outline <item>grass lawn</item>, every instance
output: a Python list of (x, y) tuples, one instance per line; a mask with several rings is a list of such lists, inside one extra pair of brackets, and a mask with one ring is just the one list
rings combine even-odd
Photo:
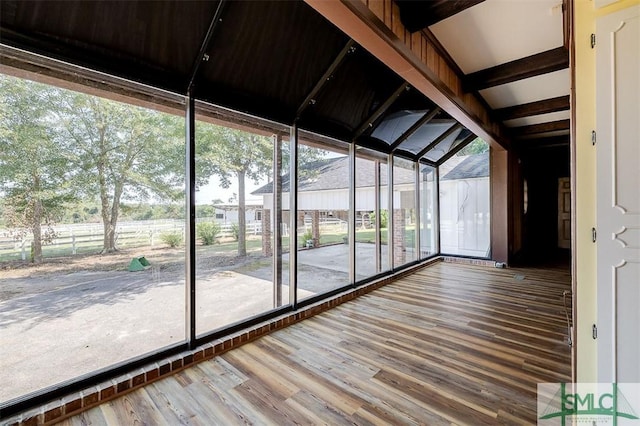
[[(199, 256), (231, 254), (237, 250), (237, 242), (229, 238), (224, 238), (219, 243), (207, 246), (197, 244), (197, 252)], [(335, 228), (321, 229), (320, 245), (343, 243), (348, 234), (345, 230)], [(94, 240), (92, 241), (77, 241), (76, 246), (77, 255), (98, 254), (102, 248), (102, 240)], [(43, 257), (49, 258), (72, 257), (70, 245), (59, 246), (53, 245), (43, 246)], [(118, 246), (125, 249), (149, 247), (149, 238), (144, 236), (139, 238), (130, 238), (119, 241)], [(375, 243), (375, 229), (356, 229), (356, 241), (363, 243)], [(248, 252), (260, 252), (262, 248), (262, 237), (258, 235), (247, 235), (246, 243)], [(0, 256), (0, 262), (5, 262), (19, 260), (21, 256), (20, 248), (3, 252)], [(406, 227), (405, 232), (406, 245), (411, 247), (414, 243), (415, 231), (412, 227)], [(388, 231), (384, 227), (381, 231), (381, 243), (384, 245), (388, 244)], [(282, 237), (282, 245), (284, 252), (288, 252), (289, 242), (289, 237)], [(304, 241), (302, 235), (298, 235), (298, 248), (304, 247)], [(162, 242), (157, 242), (153, 247), (163, 247)], [(29, 248), (26, 248), (26, 256), (28, 261), (30, 255)]]

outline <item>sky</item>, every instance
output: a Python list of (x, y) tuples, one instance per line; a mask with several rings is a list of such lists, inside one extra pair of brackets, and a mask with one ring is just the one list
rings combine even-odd
[[(237, 179), (231, 181), (231, 186), (225, 189), (220, 185), (220, 181), (215, 174), (210, 179), (207, 185), (202, 186), (196, 194), (196, 205), (203, 205), (212, 204), (213, 200), (221, 199), (223, 204), (236, 204), (238, 201), (230, 201), (238, 191)], [(268, 179), (262, 178), (257, 185), (250, 179), (245, 179), (246, 202), (249, 204), (258, 204), (262, 202), (262, 196), (254, 196), (250, 193), (268, 183)], [(320, 158), (331, 158), (343, 156), (345, 154), (329, 151), (324, 151)]]
[[(230, 187), (226, 189), (221, 186), (218, 178), (214, 175), (210, 179), (208, 184), (201, 187), (199, 191), (196, 194), (196, 205), (207, 205), (212, 204), (213, 200), (218, 199), (222, 200), (223, 204), (235, 204), (238, 202), (229, 200), (239, 193), (237, 179), (232, 181)], [(263, 178), (257, 186), (251, 179), (245, 180), (246, 202), (249, 204), (258, 203), (262, 203), (262, 196), (253, 196), (251, 193), (268, 182)]]

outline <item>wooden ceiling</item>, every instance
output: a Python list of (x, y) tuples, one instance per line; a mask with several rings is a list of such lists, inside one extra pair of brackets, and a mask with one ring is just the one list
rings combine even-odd
[[(85, 68), (181, 95), (190, 94), (198, 100), (287, 125), (297, 123), (302, 129), (386, 152), (392, 152), (433, 165), (441, 163), (474, 139), (473, 135), (423, 95), (306, 4), (292, 1), (219, 1), (198, 2), (133, 0), (129, 1), (31, 1), (3, 0), (0, 4), (0, 55), (3, 63), (16, 67), (34, 68), (28, 55), (37, 54), (68, 64), (66, 79), (74, 79)], [(568, 94), (492, 108), (492, 101), (485, 90), (527, 80), (568, 67), (568, 52), (564, 45), (467, 73), (456, 62), (457, 50), (444, 29), (440, 32), (431, 30), (460, 16), (471, 16), (491, 0), (454, 0), (414, 1), (396, 0), (406, 27), (425, 33), (438, 42), (451, 65), (458, 73), (465, 89), (485, 102), (494, 119), (506, 123), (566, 111), (569, 107)], [(567, 134), (569, 120), (564, 119), (508, 127), (515, 140)], [(402, 123), (387, 139), (376, 137), (379, 126), (393, 126)], [(40, 63), (37, 73), (54, 73), (49, 69)], [(449, 148), (434, 158), (435, 147)], [(451, 125), (442, 127), (448, 119)]]
[[(517, 2), (506, 2), (498, 0), (446, 0), (426, 1), (394, 0), (399, 7), (402, 24), (411, 32), (420, 31), (440, 46), (441, 52), (462, 81), (464, 90), (481, 98), (488, 108), (493, 119), (503, 123), (516, 146), (531, 146), (547, 144), (546, 138), (552, 138), (556, 143), (561, 139), (568, 145), (570, 126), (569, 114), (570, 104), (570, 80), (564, 77), (569, 67), (568, 37), (566, 0), (524, 0)], [(546, 92), (557, 96), (545, 97)]]

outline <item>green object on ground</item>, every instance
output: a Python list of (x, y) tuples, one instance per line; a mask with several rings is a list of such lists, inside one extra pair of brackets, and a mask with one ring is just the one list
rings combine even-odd
[(143, 256), (139, 257), (136, 257), (131, 260), (129, 266), (128, 270), (131, 272), (140, 271), (147, 269), (150, 265), (149, 261)]

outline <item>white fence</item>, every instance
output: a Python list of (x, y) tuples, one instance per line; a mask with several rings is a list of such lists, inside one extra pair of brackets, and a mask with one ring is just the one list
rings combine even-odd
[[(58, 225), (53, 227), (57, 237), (50, 243), (43, 247), (43, 256), (48, 257), (66, 256), (99, 251), (103, 245), (103, 225), (99, 223), (91, 223), (87, 224), (76, 224)], [(116, 245), (120, 248), (162, 245), (161, 235), (169, 233), (180, 233), (184, 240), (185, 224), (182, 220), (151, 220), (149, 221), (135, 221), (119, 223), (116, 228)], [(13, 260), (27, 260), (30, 256), (31, 244), (33, 239), (29, 233), (25, 238), (16, 240), (10, 230), (0, 229), (0, 261)], [(246, 229), (247, 235), (260, 235), (262, 231), (261, 222), (247, 223)], [(233, 224), (219, 224), (221, 229), (220, 237), (233, 237)], [(207, 218), (198, 218), (198, 223), (207, 221)]]

